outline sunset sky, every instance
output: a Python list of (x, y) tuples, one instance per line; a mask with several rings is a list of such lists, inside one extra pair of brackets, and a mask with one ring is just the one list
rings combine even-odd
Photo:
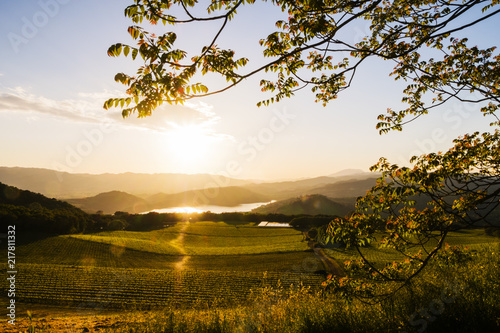
[[(260, 93), (259, 75), (222, 94), (193, 100), (183, 106), (163, 106), (150, 117), (139, 119), (134, 116), (122, 120), (120, 109), (103, 110), (102, 106), (106, 98), (124, 95), (125, 86), (114, 82), (114, 75), (119, 72), (133, 74), (141, 64), (121, 58), (109, 58), (106, 53), (109, 46), (116, 42), (133, 43), (126, 28), (133, 24), (122, 12), (129, 2), (114, 0), (101, 1), (53, 0), (3, 0), (0, 4), (0, 166), (40, 167), (76, 173), (119, 173), (123, 172), (166, 173), (201, 173), (224, 174), (237, 178), (272, 180), (328, 175), (346, 168), (357, 168), (366, 170), (383, 156), (395, 163), (406, 164), (411, 155), (447, 149), (456, 136), (476, 130), (487, 130), (490, 120), (479, 115), (476, 106), (469, 106), (454, 102), (406, 127), (404, 131), (380, 135), (375, 128), (377, 116), (388, 108), (399, 109), (403, 84), (388, 77), (392, 64), (373, 60), (364, 64), (350, 89), (326, 107), (314, 103), (314, 97), (310, 90), (303, 90), (293, 98), (267, 107), (257, 108), (256, 103), (267, 96)], [(222, 37), (221, 44), (235, 49), (238, 56), (250, 58), (249, 68), (258, 67), (261, 51), (258, 41), (272, 31), (279, 13), (267, 4), (243, 7)], [(197, 50), (218, 26), (210, 23), (199, 27), (179, 26), (179, 47)], [(475, 44), (484, 47), (499, 44), (498, 27), (491, 21), (468, 33)], [(352, 39), (361, 34), (367, 26), (352, 26)]]

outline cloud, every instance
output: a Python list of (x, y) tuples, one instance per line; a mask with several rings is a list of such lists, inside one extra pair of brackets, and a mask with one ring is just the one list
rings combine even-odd
[(184, 127), (197, 127), (206, 135), (213, 138), (233, 140), (232, 136), (216, 132), (214, 128), (220, 120), (211, 105), (201, 102), (190, 102), (183, 105), (164, 105), (156, 109), (151, 117), (139, 118), (133, 116), (123, 119), (119, 109), (104, 110), (102, 106), (104, 101), (111, 97), (121, 96), (122, 92), (108, 91), (93, 93), (78, 93), (78, 99), (55, 100), (29, 93), (21, 87), (7, 89), (5, 92), (0, 92), (0, 112), (11, 112), (26, 113), (32, 119), (36, 119), (37, 115), (42, 115), (75, 122), (94, 123), (110, 122), (121, 127), (167, 132)]
[(94, 123), (103, 121), (103, 113), (99, 112), (95, 101), (83, 99), (77, 100), (65, 100), (59, 101), (31, 94), (22, 88), (18, 87), (4, 92), (0, 93), (0, 111), (7, 112), (21, 112), (29, 114), (41, 114), (57, 118), (80, 122), (89, 122)]
[(183, 128), (190, 129), (196, 128), (199, 132), (204, 134), (208, 138), (222, 140), (229, 140), (234, 141), (234, 137), (229, 135), (217, 132), (215, 128), (221, 119), (216, 113), (212, 111), (213, 107), (211, 105), (201, 102), (194, 103), (190, 102), (183, 105), (163, 105), (159, 107), (153, 112), (151, 116), (140, 118), (131, 115), (130, 117), (123, 119), (120, 112), (111, 116), (118, 123), (124, 126), (133, 126), (137, 128), (142, 128), (146, 130), (153, 130), (164, 133), (179, 131)]

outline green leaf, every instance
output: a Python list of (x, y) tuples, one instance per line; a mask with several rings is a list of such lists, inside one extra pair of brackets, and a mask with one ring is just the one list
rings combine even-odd
[(130, 26), (128, 29), (129, 34), (134, 38), (132, 39), (137, 39), (140, 35), (141, 33), (138, 27), (134, 26)]

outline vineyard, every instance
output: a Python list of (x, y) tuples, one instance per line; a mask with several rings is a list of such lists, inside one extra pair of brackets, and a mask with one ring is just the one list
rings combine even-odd
[(39, 264), (24, 264), (19, 266), (18, 270), (16, 299), (21, 302), (25, 302), (55, 305), (69, 305), (83, 310), (89, 308), (100, 310), (109, 308), (128, 309), (145, 309), (172, 306), (192, 305), (197, 302), (201, 304), (212, 304), (220, 302), (231, 304), (244, 301), (252, 291), (265, 286), (277, 286), (280, 280), (289, 286), (302, 284), (306, 286), (317, 287), (323, 279), (320, 275), (289, 272), (249, 272), (176, 270), (111, 268), (59, 265), (55, 266)]
[[(318, 288), (324, 279), (324, 268), (302, 239), (301, 232), (286, 228), (260, 228), (253, 225), (233, 225), (222, 222), (184, 222), (165, 229), (145, 232), (118, 231), (62, 236), (20, 235), (16, 251), (16, 264), (18, 271), (16, 282), (16, 298), (21, 304), (34, 303), (52, 305), (67, 305), (77, 309), (128, 309), (159, 308), (169, 306), (191, 306), (195, 304), (236, 304), (245, 301), (253, 290), (281, 285), (285, 288), (302, 284), (313, 289)], [(484, 234), (480, 229), (450, 234), (448, 241), (451, 245), (467, 245), (476, 250), (499, 240)], [(362, 249), (368, 259), (381, 263), (399, 259), (394, 251), (379, 249), (375, 246)], [(355, 250), (327, 249), (327, 253), (341, 263), (355, 257)], [(7, 288), (6, 279), (1, 284), (3, 296)]]
[[(292, 229), (264, 229), (249, 225), (232, 225), (221, 222), (209, 222), (189, 223), (185, 222), (160, 230), (145, 232), (120, 231), (60, 236), (25, 234), (16, 248), (17, 260), (16, 299), (20, 302), (53, 305), (66, 305), (82, 309), (133, 308), (155, 308), (174, 305), (179, 306), (196, 303), (209, 304), (220, 302), (231, 304), (245, 301), (252, 291), (265, 286), (274, 287), (281, 285), (286, 288), (302, 284), (316, 289), (324, 279), (324, 275), (314, 273), (324, 268), (311, 252), (307, 252), (307, 246), (299, 232)], [(7, 290), (5, 280), (1, 288)]]
[(232, 225), (221, 222), (198, 222), (194, 223), (182, 222), (172, 227), (154, 231), (146, 232), (115, 231), (84, 235), (72, 235), (68, 237), (123, 247), (130, 249), (141, 251), (172, 255), (221, 255), (254, 254), (297, 251), (307, 250), (307, 245), (301, 241), (302, 237), (301, 233), (290, 228), (270, 228), (264, 229), (255, 227), (253, 223), (244, 225)]

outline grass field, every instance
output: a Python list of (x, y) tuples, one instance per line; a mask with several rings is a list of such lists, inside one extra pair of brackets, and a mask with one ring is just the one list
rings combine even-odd
[(256, 227), (252, 224), (242, 225), (233, 225), (222, 222), (198, 222), (194, 223), (182, 222), (172, 227), (161, 230), (146, 232), (134, 232), (124, 231), (104, 232), (88, 235), (72, 235), (68, 237), (95, 242), (110, 244), (140, 251), (172, 255), (226, 255), (253, 254), (301, 251), (307, 249), (306, 244), (299, 241), (303, 238), (301, 233), (290, 228), (269, 228), (265, 230)]
[[(96, 315), (112, 309), (128, 311), (146, 309), (177, 308), (238, 307), (246, 303), (252, 292), (264, 288), (275, 288), (281, 285), (287, 291), (290, 285), (303, 285), (317, 291), (324, 278), (322, 264), (309, 249), (300, 232), (286, 228), (260, 228), (252, 224), (233, 224), (221, 222), (182, 222), (164, 229), (145, 232), (117, 231), (63, 236), (19, 234), (16, 249), (16, 262), (18, 273), (16, 280), (16, 299), (21, 309), (41, 309), (40, 304), (47, 306), (69, 306), (68, 310), (76, 316), (83, 316), (88, 309)], [(484, 234), (483, 230), (472, 230), (450, 234), (446, 242), (452, 245), (466, 245), (473, 249), (480, 251), (492, 246), (498, 246), (499, 239)], [(369, 259), (380, 263), (400, 259), (394, 251), (378, 249), (374, 246), (363, 249)], [(330, 249), (326, 252), (341, 263), (357, 256), (353, 250)], [(6, 295), (7, 285), (5, 280), (1, 283), (2, 295)], [(0, 327), (6, 323), (2, 320)]]

